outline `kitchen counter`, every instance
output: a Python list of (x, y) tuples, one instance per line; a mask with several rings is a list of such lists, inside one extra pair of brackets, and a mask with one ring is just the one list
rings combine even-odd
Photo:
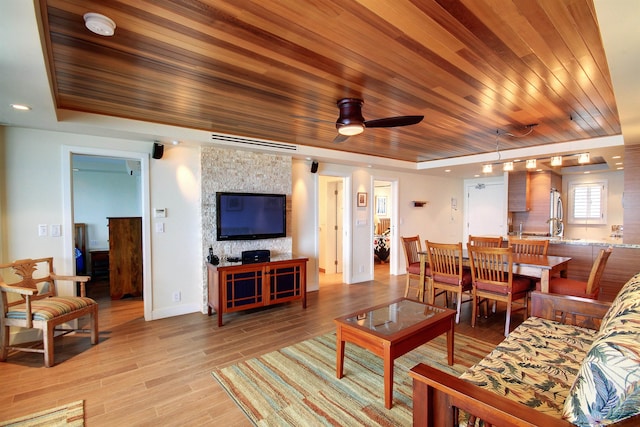
[(601, 289), (599, 299), (610, 301), (616, 296), (623, 284), (640, 271), (640, 244), (624, 244), (622, 238), (591, 239), (577, 239), (565, 237), (551, 237), (540, 234), (530, 233), (523, 233), (522, 238), (536, 240), (550, 240), (548, 254), (556, 256), (567, 256), (573, 259), (569, 262), (568, 277), (587, 282), (594, 261), (600, 251), (610, 245), (614, 248), (606, 266), (600, 284)]
[[(521, 238), (535, 240), (549, 240), (550, 244), (563, 244), (581, 246), (599, 246), (606, 247), (611, 246), (615, 248), (625, 248), (640, 249), (640, 244), (624, 244), (622, 238), (594, 239), (592, 240), (588, 239), (564, 237), (551, 237), (543, 235), (523, 233)], [(518, 234), (512, 234), (512, 236), (516, 236)]]

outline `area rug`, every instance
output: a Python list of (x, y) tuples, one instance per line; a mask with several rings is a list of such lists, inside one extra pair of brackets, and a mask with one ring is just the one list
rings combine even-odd
[(410, 426), (412, 422), (412, 379), (407, 372), (418, 363), (424, 363), (458, 376), (489, 353), (495, 346), (456, 333), (455, 339), (454, 366), (447, 366), (445, 334), (395, 360), (393, 399), (393, 406), (389, 411), (384, 407), (383, 386), (383, 366), (382, 359), (351, 343), (346, 344), (343, 379), (336, 379), (336, 341), (335, 332), (307, 340), (255, 358), (216, 370), (212, 374), (253, 423), (258, 426)]
[(84, 400), (79, 401), (42, 411), (26, 416), (6, 421), (0, 421), (0, 427), (16, 426), (23, 427), (34, 427), (71, 426), (84, 426)]

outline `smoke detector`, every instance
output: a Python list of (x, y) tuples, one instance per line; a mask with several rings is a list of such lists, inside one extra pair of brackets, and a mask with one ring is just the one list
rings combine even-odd
[(113, 36), (115, 31), (116, 25), (114, 21), (107, 17), (101, 14), (95, 13), (84, 13), (85, 26), (91, 31), (96, 34), (103, 36)]

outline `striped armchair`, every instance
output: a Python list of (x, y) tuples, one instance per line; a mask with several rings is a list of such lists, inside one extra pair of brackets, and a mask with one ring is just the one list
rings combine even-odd
[[(0, 361), (6, 361), (10, 350), (44, 353), (44, 366), (49, 367), (54, 366), (54, 336), (60, 331), (62, 335), (79, 330), (69, 327), (69, 323), (86, 315), (90, 316), (91, 344), (98, 343), (98, 304), (93, 299), (85, 297), (85, 283), (91, 278), (87, 276), (60, 276), (53, 273), (53, 258), (19, 260), (12, 263), (0, 265), (0, 291), (2, 307), (2, 339), (0, 343)], [(43, 338), (43, 349), (10, 344), (10, 335), (11, 327), (41, 329)], [(81, 296), (57, 296), (56, 283), (60, 280), (80, 282)], [(67, 328), (58, 328), (66, 324)]]

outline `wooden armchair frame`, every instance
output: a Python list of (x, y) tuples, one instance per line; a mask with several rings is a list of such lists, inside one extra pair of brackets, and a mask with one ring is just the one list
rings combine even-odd
[[(0, 361), (6, 361), (9, 350), (44, 353), (44, 366), (49, 367), (54, 366), (54, 337), (56, 332), (62, 332), (62, 335), (83, 329), (58, 328), (56, 327), (86, 315), (90, 315), (91, 335), (91, 343), (95, 345), (98, 341), (98, 305), (94, 300), (85, 297), (85, 285), (90, 276), (64, 276), (53, 274), (53, 258), (47, 258), (18, 260), (12, 263), (0, 265), (0, 271), (10, 270), (21, 279), (15, 283), (7, 284), (0, 275), (0, 289), (2, 308), (2, 315), (0, 319), (2, 328), (2, 339), (0, 343)], [(10, 330), (12, 326), (17, 327), (38, 329), (42, 330), (43, 349), (17, 345), (10, 345)], [(81, 297), (69, 297), (57, 296), (56, 285), (57, 280), (80, 282)], [(16, 295), (20, 298), (8, 298), (9, 294)], [(46, 268), (37, 268), (45, 263)]]
[[(419, 363), (410, 372), (413, 382), (413, 426), (450, 427), (458, 424), (458, 411), (462, 410), (484, 421), (485, 425), (500, 426), (559, 426), (568, 427), (574, 425), (564, 420), (558, 419), (478, 386), (432, 367)], [(580, 320), (579, 326), (595, 328), (608, 310), (610, 303), (583, 298), (535, 292), (531, 295), (532, 302), (532, 316), (553, 320), (566, 319)], [(640, 414), (611, 425), (618, 427), (638, 426), (640, 422)]]

